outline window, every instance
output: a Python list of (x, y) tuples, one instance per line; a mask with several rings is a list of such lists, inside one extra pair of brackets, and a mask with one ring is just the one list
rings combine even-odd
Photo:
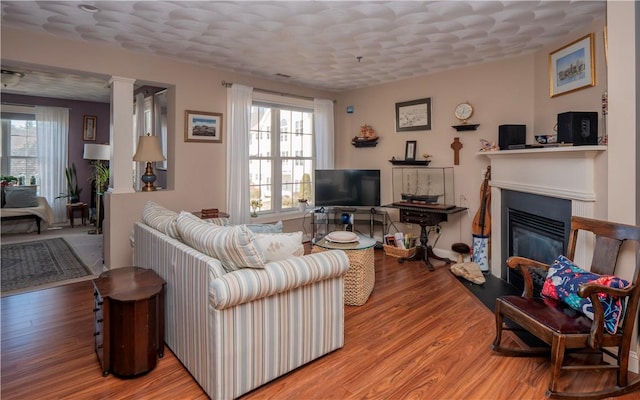
[(23, 184), (30, 184), (32, 179), (38, 179), (39, 173), (39, 166), (37, 154), (37, 137), (35, 115), (9, 112), (2, 112), (2, 175), (9, 175), (14, 176), (21, 180)]
[(260, 199), (262, 203), (260, 213), (275, 213), (298, 209), (298, 198), (311, 199), (311, 179), (314, 170), (313, 147), (313, 111), (309, 109), (254, 102), (251, 115), (249, 163), (250, 173), (250, 200)]

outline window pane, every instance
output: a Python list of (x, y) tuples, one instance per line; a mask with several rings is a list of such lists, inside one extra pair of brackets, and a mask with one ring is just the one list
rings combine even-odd
[(8, 136), (7, 151), (8, 160), (7, 164), (8, 170), (6, 174), (21, 178), (25, 184), (29, 184), (31, 177), (38, 178), (39, 172), (37, 154), (37, 143), (36, 122), (32, 120), (15, 119), (3, 120), (3, 127), (6, 127)]
[(269, 108), (253, 106), (251, 114), (251, 125), (250, 146), (249, 153), (250, 157), (268, 157), (271, 151), (270, 131), (271, 121), (271, 111)]
[(24, 156), (37, 157), (37, 147), (36, 136), (35, 121), (15, 120), (11, 120), (11, 156)]
[(272, 190), (271, 173), (271, 168), (272, 162), (269, 160), (250, 160), (250, 199), (253, 200), (258, 199), (262, 201), (261, 211), (267, 211), (272, 210), (271, 194)]

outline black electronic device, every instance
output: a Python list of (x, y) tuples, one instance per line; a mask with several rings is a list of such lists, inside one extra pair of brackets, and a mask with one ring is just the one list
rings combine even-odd
[(557, 131), (558, 135), (557, 140), (558, 143), (571, 143), (574, 145), (597, 145), (598, 137), (598, 112), (566, 112), (558, 114), (557, 119)]
[(360, 207), (375, 207), (381, 205), (380, 192), (380, 170), (336, 169), (320, 169), (315, 171), (314, 184), (314, 205), (318, 207), (325, 206)]
[(499, 150), (506, 150), (520, 145), (524, 145), (526, 138), (526, 125), (499, 125)]

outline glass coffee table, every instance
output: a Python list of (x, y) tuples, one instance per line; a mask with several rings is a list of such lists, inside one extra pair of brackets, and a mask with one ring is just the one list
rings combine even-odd
[(330, 240), (334, 232), (330, 233), (313, 245), (312, 253), (316, 253), (329, 250), (344, 250), (348, 256), (350, 267), (346, 273), (344, 279), (344, 304), (358, 306), (363, 305), (368, 299), (373, 289), (375, 282), (374, 248), (376, 243), (375, 239), (361, 234), (357, 234), (357, 241), (343, 241), (339, 239), (348, 236), (347, 232), (337, 231), (340, 235), (337, 241)]

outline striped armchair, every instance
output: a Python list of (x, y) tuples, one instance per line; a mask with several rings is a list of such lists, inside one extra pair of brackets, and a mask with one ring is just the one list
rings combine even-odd
[(350, 264), (343, 251), (331, 251), (267, 263), (262, 269), (245, 268), (226, 273), (220, 262), (141, 222), (135, 222), (134, 227), (134, 261), (136, 266), (151, 268), (167, 282), (165, 297), (165, 342), (212, 399), (230, 399), (235, 398), (325, 354), (342, 347), (344, 343), (343, 277)]

